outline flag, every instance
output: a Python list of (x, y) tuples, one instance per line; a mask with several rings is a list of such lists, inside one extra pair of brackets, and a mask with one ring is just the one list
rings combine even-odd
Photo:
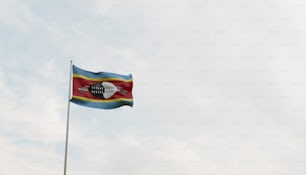
[(72, 67), (73, 71), (72, 96), (71, 102), (81, 105), (89, 107), (105, 109), (110, 109), (117, 108), (124, 105), (133, 106), (133, 101), (132, 92), (133, 84), (132, 75), (122, 75), (114, 73), (104, 72), (98, 72), (96, 73), (84, 70), (73, 65)]

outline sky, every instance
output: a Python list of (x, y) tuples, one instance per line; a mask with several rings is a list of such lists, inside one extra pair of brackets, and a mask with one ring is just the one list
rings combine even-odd
[(260, 0), (256, 1), (194, 0), (145, 1), (135, 0), (47, 0), (43, 1), (25, 0), (0, 0), (0, 175), (28, 175), (39, 174), (52, 175), (63, 174), (69, 82), (70, 60), (78, 67), (95, 72), (102, 71), (133, 75), (133, 87), (134, 104), (133, 108), (126, 106), (112, 110), (93, 109), (71, 104), (67, 171), (67, 175), (80, 175), (84, 174), (101, 175), (184, 175), (306, 175), (306, 107), (305, 81), (306, 63), (305, 43), (306, 29), (306, 3), (302, 0)]

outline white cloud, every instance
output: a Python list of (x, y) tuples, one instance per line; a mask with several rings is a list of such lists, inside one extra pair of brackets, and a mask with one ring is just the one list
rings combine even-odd
[(286, 5), (277, 2), (281, 7), (268, 5), (264, 2), (253, 4), (242, 2), (224, 3), (226, 2), (173, 1), (169, 2), (157, 1), (153, 3), (138, 1), (95, 1), (79, 4), (68, 1), (57, 4), (57, 8), (52, 9), (53, 3), (14, 2), (2, 1), (0, 8), (0, 25), (11, 32), (0, 30), (10, 44), (1, 43), (2, 56), (0, 70), (1, 109), (0, 126), (0, 141), (4, 149), (0, 150), (0, 163), (6, 167), (3, 171), (6, 174), (56, 174), (61, 173), (62, 168), (66, 115), (67, 79), (69, 59), (73, 59), (76, 65), (92, 71), (112, 71), (120, 73), (133, 73), (135, 85), (134, 89), (135, 107), (108, 111), (93, 110), (72, 105), (68, 168), (69, 174), (159, 174), (163, 172), (167, 174), (249, 174), (262, 174), (264, 169), (271, 174), (303, 174), (305, 170), (300, 167), (300, 162), (306, 162), (302, 156), (305, 143), (302, 137), (305, 129), (303, 116), (305, 112), (304, 76), (304, 53), (300, 47), (303, 43), (298, 34), (293, 32), (301, 25), (301, 20), (291, 19), (298, 16), (300, 7), (294, 12)]

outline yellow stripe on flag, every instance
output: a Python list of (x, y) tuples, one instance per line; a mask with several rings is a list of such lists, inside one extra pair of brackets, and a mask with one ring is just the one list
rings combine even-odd
[(77, 74), (73, 74), (73, 78), (80, 78), (92, 81), (121, 81), (128, 82), (132, 82), (132, 80), (127, 80), (120, 78), (97, 78), (87, 77), (83, 75)]
[(133, 101), (133, 99), (129, 98), (119, 98), (106, 100), (104, 99), (102, 100), (92, 99), (84, 97), (76, 96), (71, 97), (78, 100), (88, 101), (91, 102), (106, 103), (112, 102), (125, 101)]

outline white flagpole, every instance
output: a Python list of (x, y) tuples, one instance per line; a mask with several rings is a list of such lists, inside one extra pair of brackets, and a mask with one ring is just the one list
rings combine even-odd
[(70, 70), (69, 83), (69, 87), (68, 102), (67, 117), (66, 133), (66, 137), (65, 152), (64, 170), (64, 175), (66, 175), (67, 162), (68, 146), (68, 140), (69, 126), (69, 122), (70, 108), (71, 92), (71, 87), (72, 71), (72, 59), (70, 62)]

